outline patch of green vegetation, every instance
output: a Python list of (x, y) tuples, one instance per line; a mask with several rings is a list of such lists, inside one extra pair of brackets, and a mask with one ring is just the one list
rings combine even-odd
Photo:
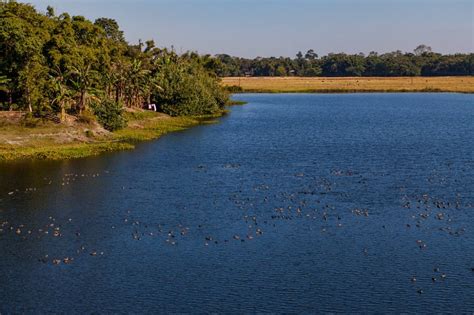
[(101, 102), (94, 104), (93, 109), (96, 116), (99, 122), (106, 130), (113, 131), (118, 130), (124, 128), (127, 124), (127, 120), (123, 117), (124, 109), (122, 103), (114, 101), (115, 100), (106, 99)]
[[(431, 47), (424, 45), (419, 45), (411, 52), (394, 51), (381, 54), (372, 52), (367, 55), (359, 54), (333, 53), (320, 57), (312, 48), (306, 52), (298, 52), (294, 58), (269, 56), (251, 59), (221, 54), (215, 57), (219, 60), (214, 64), (219, 65), (216, 71), (219, 76), (226, 77), (246, 77), (250, 74), (254, 77), (316, 77), (320, 76), (327, 77), (366, 77), (435, 76), (467, 76), (472, 75), (472, 65), (474, 61), (474, 54), (470, 53), (442, 54), (432, 51)], [(240, 82), (235, 81), (234, 86), (228, 88), (231, 93), (239, 92)]]
[(85, 134), (88, 138), (92, 138), (94, 135), (93, 131), (89, 130), (87, 130), (86, 129)]
[(157, 117), (151, 117), (153, 118), (140, 121), (139, 126), (135, 126), (131, 123), (129, 124), (133, 127), (128, 127), (124, 129), (114, 132), (114, 138), (119, 141), (133, 143), (139, 141), (143, 141), (155, 139), (161, 137), (161, 136), (170, 132), (179, 131), (186, 129), (199, 124), (199, 120), (189, 117), (167, 117), (163, 118)]
[(63, 145), (53, 145), (37, 147), (24, 147), (6, 148), (4, 147), (0, 148), (0, 161), (25, 160), (56, 160), (80, 158), (84, 157), (97, 155), (106, 152), (121, 150), (133, 149), (135, 147), (129, 143), (115, 142), (106, 142), (104, 143), (82, 143)]
[[(217, 122), (217, 118), (227, 113), (227, 111), (222, 111), (218, 114), (195, 116), (188, 117), (184, 116), (172, 117), (149, 111), (138, 111), (136, 112), (128, 112), (124, 114), (129, 121), (129, 126), (125, 128), (111, 133), (109, 137), (105, 138), (99, 138), (95, 137), (93, 132), (89, 130), (85, 131), (88, 138), (90, 138), (90, 142), (79, 142), (64, 144), (54, 143), (54, 136), (48, 139), (34, 140), (25, 145), (6, 145), (0, 146), (0, 161), (25, 160), (50, 160), (73, 159), (97, 155), (106, 152), (134, 149), (136, 142), (156, 139), (168, 133), (172, 132), (181, 131), (200, 124), (208, 124)], [(27, 129), (23, 127), (17, 127), (19, 133), (24, 133), (35, 129)], [(45, 129), (48, 131), (57, 132), (61, 132), (60, 129)]]
[(148, 119), (151, 118), (156, 117), (156, 113), (152, 111), (135, 111), (133, 112), (125, 112), (124, 115), (125, 119), (130, 122), (131, 121)]

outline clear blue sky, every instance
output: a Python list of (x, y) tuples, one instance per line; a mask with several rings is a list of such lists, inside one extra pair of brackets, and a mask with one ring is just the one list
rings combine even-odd
[(411, 51), (419, 44), (428, 44), (435, 51), (443, 53), (474, 52), (474, 0), (127, 0), (28, 0), (40, 10), (44, 12), (47, 5), (53, 6), (58, 14), (65, 11), (73, 15), (83, 15), (88, 18), (109, 17), (118, 20), (128, 41), (133, 43), (141, 40), (154, 39), (158, 46), (174, 46), (177, 51), (196, 50), (202, 53), (225, 53), (245, 57), (268, 56), (294, 56), (297, 51), (305, 51), (311, 48), (321, 55), (331, 52), (366, 53), (372, 51), (385, 52), (397, 50)]

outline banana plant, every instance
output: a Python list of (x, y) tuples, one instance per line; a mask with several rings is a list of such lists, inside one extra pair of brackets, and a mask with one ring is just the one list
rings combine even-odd
[(51, 99), (51, 105), (57, 105), (60, 109), (60, 117), (61, 123), (65, 121), (66, 108), (71, 106), (73, 101), (72, 96), (72, 91), (67, 87), (66, 83), (67, 79), (65, 74), (63, 72), (59, 67), (54, 67), (56, 68), (51, 69), (51, 74), (49, 75), (52, 85), (54, 93)]
[(94, 81), (97, 76), (97, 72), (91, 69), (91, 64), (83, 65), (74, 66), (69, 70), (70, 81), (72, 85), (73, 89), (76, 93), (77, 99), (76, 109), (78, 110), (79, 114), (82, 114), (83, 110), (87, 109), (89, 104), (91, 100), (97, 99), (97, 97), (93, 94), (94, 90), (92, 87)]
[(145, 89), (147, 84), (147, 78), (150, 74), (150, 71), (142, 68), (142, 64), (141, 61), (134, 59), (128, 69), (127, 73), (126, 96), (126, 102), (128, 107), (138, 107), (143, 100), (143, 96), (141, 92)]

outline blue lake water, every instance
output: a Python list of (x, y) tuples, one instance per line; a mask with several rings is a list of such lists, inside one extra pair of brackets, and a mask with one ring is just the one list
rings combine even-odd
[(316, 312), (474, 312), (474, 99), (474, 95), (452, 94), (398, 94), (294, 95), (242, 94), (234, 97), (249, 102), (246, 106), (237, 106), (217, 124), (200, 126), (181, 132), (170, 134), (156, 141), (139, 144), (136, 150), (71, 161), (0, 164), (0, 313), (22, 312), (221, 312), (230, 313), (285, 312), (301, 313)]

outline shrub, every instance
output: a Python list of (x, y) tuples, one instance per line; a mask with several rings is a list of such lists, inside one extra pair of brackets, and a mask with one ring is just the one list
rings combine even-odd
[(99, 103), (94, 104), (93, 109), (96, 116), (99, 122), (106, 130), (113, 131), (121, 129), (127, 126), (127, 122), (123, 114), (124, 112), (123, 107), (121, 103), (106, 99), (107, 100), (103, 100)]
[(86, 137), (90, 138), (94, 137), (94, 135), (93, 131), (89, 130), (86, 130), (85, 133)]
[(33, 114), (28, 112), (28, 113), (25, 114), (20, 121), (20, 125), (28, 128), (32, 128), (37, 127), (41, 120), (37, 118), (34, 117)]
[(158, 105), (161, 111), (172, 116), (208, 115), (216, 113), (223, 109), (228, 100), (228, 94), (219, 84), (218, 80), (197, 63), (187, 60), (183, 60), (173, 63), (168, 63), (161, 66), (159, 74), (159, 85), (163, 88), (153, 95), (153, 99)]

